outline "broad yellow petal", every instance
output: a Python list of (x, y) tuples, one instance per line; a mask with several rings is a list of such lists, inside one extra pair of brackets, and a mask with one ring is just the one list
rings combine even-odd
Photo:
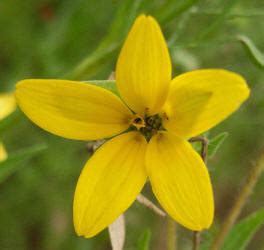
[(209, 228), (213, 220), (214, 208), (213, 196), (211, 184), (207, 169), (201, 158), (187, 141), (167, 132), (163, 132), (156, 135), (151, 139), (147, 149), (146, 159), (147, 169), (153, 191), (160, 203), (170, 216), (179, 223), (191, 230), (198, 231)]
[(118, 88), (124, 101), (129, 105), (131, 109), (138, 113), (142, 114), (146, 113), (151, 114), (157, 113), (163, 104), (166, 98), (171, 78), (171, 63), (166, 43), (159, 26), (155, 19), (150, 16), (141, 15), (137, 18), (130, 31), (119, 56), (116, 69), (116, 79)]
[(87, 237), (91, 237), (95, 235), (105, 228), (110, 224), (132, 204), (136, 197), (140, 192), (146, 180), (146, 174), (144, 162), (147, 143), (144, 137), (139, 132), (130, 132), (118, 136), (112, 139), (99, 148), (87, 163), (81, 174), (76, 188), (74, 200), (74, 223), (77, 234)]
[(15, 98), (13, 94), (14, 93), (3, 93), (1, 94), (0, 95), (0, 119), (2, 119), (9, 115), (10, 114), (15, 110), (16, 106)]
[(2, 142), (0, 142), (0, 162), (6, 160), (8, 155), (7, 154), (7, 153), (4, 146)]
[(35, 79), (18, 82), (16, 90), (16, 97), (19, 105), (23, 112), (35, 123), (42, 128), (52, 133), (69, 139), (90, 140), (99, 139), (109, 137), (119, 133), (125, 130), (129, 127), (129, 122), (131, 118), (131, 112), (122, 102), (119, 98), (109, 91), (91, 84), (64, 80), (43, 80)]
[(165, 112), (164, 125), (166, 129), (180, 136), (189, 137), (197, 135), (211, 128), (226, 118), (237, 109), (248, 97), (250, 92), (244, 79), (239, 75), (229, 71), (217, 69), (207, 69), (205, 70), (197, 70), (183, 74), (173, 79), (168, 99), (164, 107)]

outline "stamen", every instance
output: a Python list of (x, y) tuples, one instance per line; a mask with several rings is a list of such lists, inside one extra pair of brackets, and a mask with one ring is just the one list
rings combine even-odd
[(144, 118), (137, 114), (135, 114), (131, 121), (131, 125), (135, 127), (139, 130), (142, 128), (144, 128), (146, 126)]
[(142, 133), (145, 137), (147, 141), (149, 141), (153, 135), (157, 134), (157, 132), (161, 130), (165, 130), (162, 125), (162, 116), (161, 118), (158, 114), (151, 116), (147, 116), (146, 114), (143, 118), (141, 115), (137, 114), (135, 114), (132, 118), (130, 123), (132, 127), (132, 129), (135, 128)]

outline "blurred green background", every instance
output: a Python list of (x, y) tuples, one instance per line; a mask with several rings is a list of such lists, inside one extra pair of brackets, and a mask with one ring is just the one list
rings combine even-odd
[[(26, 78), (64, 78), (80, 80), (99, 79), (106, 79), (114, 69), (120, 47), (127, 32), (136, 16), (141, 13), (151, 14), (159, 20), (169, 46), (173, 63), (174, 75), (197, 68), (225, 68), (239, 73), (246, 78), (252, 91), (250, 99), (233, 115), (220, 125), (210, 131), (209, 137), (226, 131), (229, 135), (217, 153), (208, 163), (215, 191), (216, 217), (212, 232), (217, 229), (238, 193), (251, 167), (264, 145), (264, 70), (261, 55), (250, 53), (250, 46), (256, 46), (260, 51), (264, 51), (264, 2), (260, 0), (180, 0), (176, 1), (162, 0), (115, 0), (110, 1), (94, 0), (0, 0), (0, 92), (12, 91), (17, 81)], [(14, 154), (24, 148), (39, 144), (46, 144), (47, 148), (29, 160), (20, 162), (19, 170), (0, 184), (0, 250), (7, 250), (66, 250), (111, 249), (107, 231), (94, 238), (86, 240), (75, 235), (72, 223), (72, 203), (74, 190), (80, 171), (89, 157), (85, 142), (70, 141), (48, 134), (31, 123), (18, 109), (0, 129), (0, 135), (10, 155)], [(166, 221), (136, 202), (126, 213), (127, 229), (126, 250), (137, 249), (138, 242), (147, 229), (151, 231), (150, 249), (159, 250), (165, 249), (166, 240)], [(264, 178), (261, 178), (242, 215), (246, 215), (264, 206)], [(178, 239), (181, 249), (190, 249), (191, 233), (179, 226), (178, 231)], [(257, 234), (248, 249), (264, 249), (263, 231)], [(148, 184), (143, 193), (154, 200)], [(243, 43), (238, 35), (246, 36), (252, 43)], [(204, 233), (205, 240), (211, 233)]]

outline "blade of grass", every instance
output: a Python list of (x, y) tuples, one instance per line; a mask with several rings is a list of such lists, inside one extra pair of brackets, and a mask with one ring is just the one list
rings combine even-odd
[(187, 0), (185, 1), (178, 1), (177, 3), (174, 1), (170, 1), (166, 4), (164, 6), (158, 13), (156, 13), (157, 18), (160, 22), (161, 23), (166, 23), (171, 21), (176, 17), (177, 17), (188, 10), (189, 9), (201, 0)]
[(141, 4), (143, 0), (128, 0), (123, 2), (118, 10), (114, 20), (109, 30), (110, 30), (108, 34), (101, 42), (93, 53), (89, 55), (78, 65), (76, 67), (73, 71), (65, 75), (65, 78), (79, 80), (83, 79), (87, 79), (92, 75), (99, 70), (100, 66), (104, 64), (105, 60), (112, 55), (118, 50), (125, 35), (128, 31), (133, 21), (137, 15)]
[(137, 245), (137, 250), (149, 250), (150, 248), (150, 246), (151, 232), (148, 228), (147, 230), (145, 230), (138, 240)]
[(8, 129), (19, 121), (20, 117), (21, 111), (20, 112), (17, 108), (17, 110), (13, 112), (13, 113), (1, 120), (0, 125), (0, 139), (1, 137), (1, 136), (4, 132), (7, 128)]
[(0, 183), (1, 183), (8, 177), (12, 174), (20, 169), (24, 162), (31, 158), (32, 157), (46, 149), (48, 147), (44, 144), (40, 144), (24, 149), (23, 149), (13, 154), (10, 154), (8, 158), (0, 163)]
[(256, 184), (264, 170), (264, 151), (262, 151), (261, 155), (249, 174), (245, 183), (242, 187), (240, 192), (238, 195), (236, 200), (233, 205), (222, 226), (219, 232), (216, 236), (211, 246), (210, 250), (219, 250), (230, 231), (236, 221), (253, 190)]
[(218, 28), (226, 19), (228, 15), (234, 6), (239, 0), (229, 0), (225, 1), (223, 8), (220, 14), (214, 18), (211, 22), (207, 22), (210, 24), (208, 26), (199, 33), (198, 34), (195, 39), (194, 39), (196, 43), (199, 43), (209, 35), (218, 29)]
[(241, 35), (237, 36), (238, 41), (241, 42), (241, 43), (251, 59), (252, 59), (253, 63), (254, 63), (258, 66), (262, 68), (264, 67), (264, 55), (257, 47), (250, 38), (244, 35)]
[(247, 246), (254, 235), (257, 231), (264, 223), (264, 208), (263, 208), (242, 220), (234, 226), (226, 238), (224, 242), (222, 247), (219, 249), (224, 250), (234, 250), (232, 249), (240, 250), (244, 250)]
[[(264, 16), (264, 12), (263, 11), (255, 10), (248, 10), (248, 11), (244, 13), (245, 12), (234, 12), (230, 13), (227, 15), (227, 19), (242, 18), (247, 18), (260, 17)], [(207, 10), (194, 8), (190, 10), (190, 13), (194, 15), (198, 15), (205, 16), (203, 15), (212, 16), (218, 16), (222, 14), (222, 12), (217, 11)]]

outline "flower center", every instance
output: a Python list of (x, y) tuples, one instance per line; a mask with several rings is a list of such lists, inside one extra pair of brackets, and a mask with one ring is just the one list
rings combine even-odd
[(138, 130), (144, 135), (148, 142), (150, 139), (150, 138), (160, 130), (165, 130), (162, 125), (162, 118), (157, 114), (153, 116), (146, 116), (146, 115), (143, 117), (137, 114), (136, 113), (131, 122), (131, 128), (134, 129), (136, 128)]

